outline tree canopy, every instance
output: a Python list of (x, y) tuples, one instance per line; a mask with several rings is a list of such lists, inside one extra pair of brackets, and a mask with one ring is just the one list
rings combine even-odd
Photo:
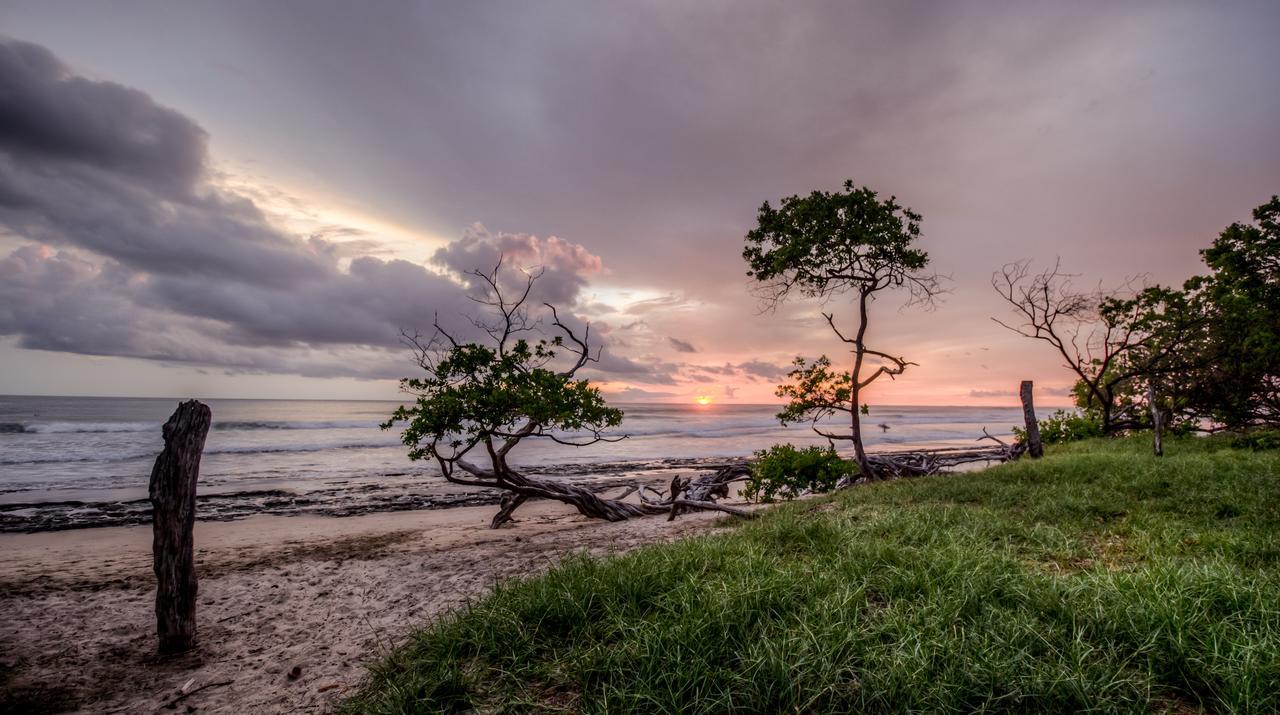
[(757, 227), (747, 233), (743, 256), (749, 265), (747, 275), (764, 284), (764, 298), (775, 304), (795, 290), (808, 297), (826, 298), (852, 290), (869, 293), (893, 286), (909, 286), (914, 297), (931, 298), (938, 290), (937, 276), (920, 273), (928, 264), (928, 254), (914, 245), (920, 235), (921, 215), (899, 205), (895, 196), (883, 201), (871, 188), (855, 186), (851, 180), (845, 182), (843, 192), (814, 191), (805, 197), (795, 196), (784, 198), (776, 209), (766, 200), (757, 213)]

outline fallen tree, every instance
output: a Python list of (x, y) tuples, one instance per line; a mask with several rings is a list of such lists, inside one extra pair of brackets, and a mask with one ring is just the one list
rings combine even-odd
[(990, 447), (962, 447), (927, 449), (896, 452), (869, 453), (868, 458), (879, 475), (899, 477), (926, 476), (943, 472), (965, 464), (991, 462), (1003, 462), (1018, 458), (1022, 454), (1021, 443), (1016, 443), (1011, 446), (1001, 442), (1000, 446)]
[[(623, 500), (635, 489), (618, 498), (605, 498), (589, 488), (559, 480), (530, 476), (510, 465), (510, 453), (524, 440), (543, 439), (578, 448), (625, 438), (607, 434), (621, 423), (623, 412), (606, 404), (598, 389), (576, 374), (600, 356), (590, 348), (590, 324), (573, 329), (551, 304), (541, 304), (539, 317), (531, 316), (531, 296), (541, 272), (523, 274), (514, 281), (501, 259), (491, 272), (473, 271), (466, 276), (481, 294), (474, 300), (497, 315), (494, 319), (471, 318), (483, 342), (462, 342), (435, 322), (435, 334), (425, 342), (415, 335), (405, 336), (426, 376), (401, 380), (402, 390), (418, 397), (414, 406), (400, 406), (383, 426), (385, 430), (404, 422), (402, 437), (412, 460), (434, 459), (445, 479), (454, 484), (506, 491), (491, 529), (512, 521), (513, 512), (530, 499), (552, 499), (573, 506), (584, 516), (612, 521), (663, 513), (673, 518), (684, 510), (711, 510), (749, 517), (749, 511), (715, 502), (728, 493), (726, 482), (674, 479), (669, 491), (632, 502)], [(546, 320), (554, 333), (550, 338), (541, 331)]]

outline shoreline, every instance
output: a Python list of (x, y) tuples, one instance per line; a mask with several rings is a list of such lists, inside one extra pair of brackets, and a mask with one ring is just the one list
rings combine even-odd
[[(262, 515), (346, 518), (367, 514), (449, 509), (496, 505), (502, 494), (489, 490), (453, 485), (425, 470), (418, 479), (400, 480), (410, 472), (366, 475), (348, 480), (327, 480), (310, 489), (281, 487), (228, 491), (217, 487), (198, 489), (196, 522), (219, 522), (243, 520)], [(0, 534), (37, 533), (150, 524), (152, 507), (144, 494), (138, 498), (102, 500), (87, 499), (58, 499), (0, 502)], [(702, 457), (656, 458), (544, 465), (528, 469), (529, 475), (565, 479), (599, 492), (641, 484), (650, 485), (669, 482), (672, 475), (685, 471), (710, 472), (725, 466), (744, 464), (749, 456), (710, 456)], [(905, 444), (883, 444), (868, 446), (868, 453), (876, 453), (973, 446), (971, 442), (959, 440), (940, 440)], [(379, 478), (398, 479), (379, 484)]]
[[(259, 514), (232, 520), (195, 522), (199, 648), (190, 654), (164, 661), (155, 658), (154, 581), (151, 559), (151, 529), (145, 524), (0, 534), (0, 609), (10, 617), (0, 624), (0, 705), (61, 705), (65, 711), (91, 713), (167, 712), (176, 704), (214, 713), (328, 711), (357, 688), (373, 664), (414, 632), (508, 579), (533, 576), (569, 557), (607, 555), (716, 530), (734, 521), (719, 512), (688, 512), (673, 522), (655, 516), (613, 523), (585, 518), (562, 503), (535, 499), (518, 510), (516, 523), (494, 531), (487, 527), (497, 507), (491, 505), (365, 513), (346, 517)], [(641, 479), (663, 488), (674, 467)], [(608, 496), (623, 493), (623, 481), (613, 480), (601, 490)], [(755, 509), (735, 495), (724, 503)]]
[(51, 703), (64, 691), (73, 699), (61, 703), (78, 712), (148, 712), (162, 710), (174, 699), (205, 712), (277, 712), (329, 710), (365, 678), (366, 668), (417, 629), (506, 579), (531, 575), (578, 554), (605, 555), (712, 530), (725, 519), (718, 513), (688, 513), (672, 523), (658, 517), (614, 523), (585, 519), (564, 504), (542, 501), (524, 505), (513, 528), (487, 529), (494, 508), (487, 506), (377, 513), (344, 518), (260, 515), (234, 521), (196, 523), (199, 649), (163, 663), (155, 658), (150, 529), (140, 525), (0, 535), (5, 565), (0, 577), (0, 607), (8, 617), (0, 626), (0, 683), (0, 693), (11, 702)]

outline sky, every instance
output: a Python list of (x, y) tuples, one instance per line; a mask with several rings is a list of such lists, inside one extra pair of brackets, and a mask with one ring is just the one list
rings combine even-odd
[(1280, 189), (1279, 3), (909, 2), (364, 3), (287, 0), (268, 2), (0, 2), (0, 394), (395, 399), (398, 379), (416, 373), (401, 331), (428, 333), (435, 321), (469, 339), (475, 284), (465, 273), (496, 262), (543, 271), (535, 298), (559, 304), (576, 328), (590, 323), (604, 356), (587, 374), (614, 401), (768, 403), (793, 357), (844, 354), (819, 311), (854, 320), (848, 304), (793, 302), (763, 313), (742, 259), (743, 238), (762, 203), (856, 181), (923, 214), (921, 244), (951, 289), (935, 309), (903, 308), (904, 295), (885, 294), (873, 305), (869, 344), (920, 364), (872, 388), (868, 400), (879, 404), (1014, 405), (1019, 380), (1034, 379), (1039, 404), (1065, 404), (1071, 375), (1044, 345), (1014, 335), (992, 321), (1010, 314), (989, 283), (1007, 261), (1060, 262), (1084, 284), (1177, 283), (1200, 270), (1198, 250)]

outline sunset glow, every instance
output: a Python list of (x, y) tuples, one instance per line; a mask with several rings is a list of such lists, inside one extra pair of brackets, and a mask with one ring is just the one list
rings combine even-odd
[(696, 404), (704, 406), (712, 404), (713, 400), (711, 396), (704, 395), (700, 395), (695, 398), (695, 402)]

